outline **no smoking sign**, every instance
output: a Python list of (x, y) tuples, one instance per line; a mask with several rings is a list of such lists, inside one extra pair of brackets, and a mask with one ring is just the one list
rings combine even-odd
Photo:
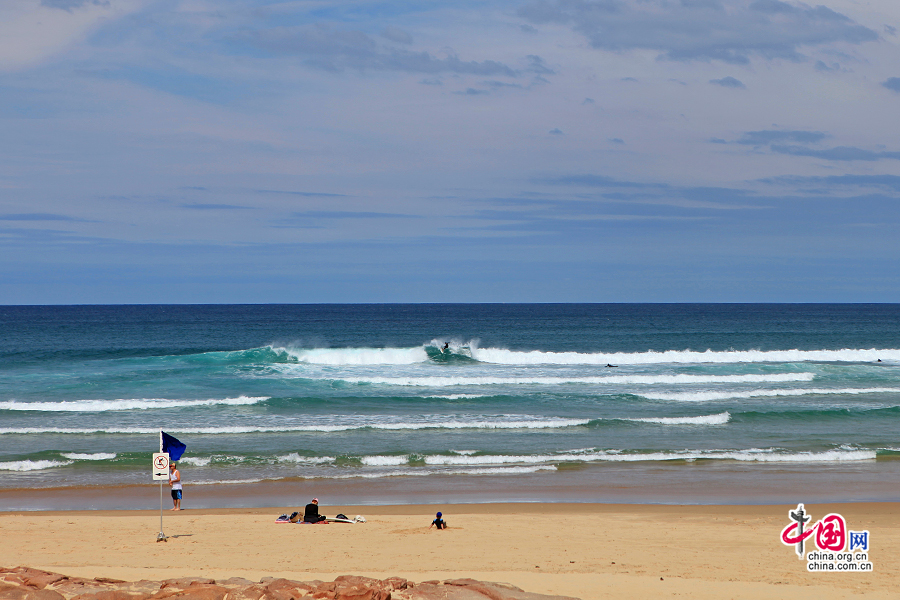
[(168, 480), (169, 476), (168, 470), (169, 466), (169, 453), (154, 453), (152, 463), (153, 480)]

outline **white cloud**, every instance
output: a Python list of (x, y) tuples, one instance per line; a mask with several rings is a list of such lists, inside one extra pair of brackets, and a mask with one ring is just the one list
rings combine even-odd
[(118, 18), (140, 7), (139, 0), (120, 0), (72, 2), (42, 3), (38, 0), (19, 0), (21, 1), (0, 3), (0, 71), (11, 71), (35, 65), (63, 51), (84, 38), (96, 27), (109, 20)]

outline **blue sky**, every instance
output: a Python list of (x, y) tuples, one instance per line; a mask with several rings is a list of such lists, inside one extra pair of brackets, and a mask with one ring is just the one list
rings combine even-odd
[(900, 298), (900, 6), (895, 0), (826, 0), (821, 4), (759, 0), (287, 1), (219, 0), (21, 0), (0, 3), (0, 303), (477, 302), (897, 302)]

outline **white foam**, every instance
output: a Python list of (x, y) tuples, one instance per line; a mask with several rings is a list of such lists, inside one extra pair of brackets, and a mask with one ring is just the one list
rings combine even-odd
[(678, 363), (683, 364), (708, 363), (808, 362), (874, 362), (878, 360), (900, 360), (900, 349), (852, 349), (830, 350), (782, 350), (764, 351), (758, 350), (736, 351), (716, 351), (708, 350), (701, 352), (688, 350), (651, 351), (640, 353), (587, 353), (569, 352), (517, 351), (495, 348), (473, 348), (472, 355), (476, 360), (488, 363), (512, 365), (547, 364), (583, 364), (606, 365)]
[(361, 458), (362, 464), (368, 466), (396, 466), (408, 464), (410, 458), (407, 454), (402, 456), (366, 456)]
[(690, 450), (667, 452), (626, 453), (618, 450), (596, 451), (574, 451), (541, 455), (512, 455), (456, 456), (436, 455), (426, 456), (424, 460), (426, 465), (494, 465), (517, 464), (541, 464), (567, 462), (634, 462), (688, 460), (732, 460), (744, 462), (781, 462), (804, 463), (850, 462), (876, 459), (876, 452), (872, 450), (842, 448), (820, 452), (785, 452), (772, 449), (724, 450)]
[(84, 400), (53, 402), (24, 402), (10, 401), (0, 402), (0, 410), (55, 412), (97, 412), (158, 409), (218, 405), (249, 405), (270, 399), (266, 397), (251, 397), (241, 396), (233, 398), (194, 400), (157, 399)]
[(23, 472), (29, 471), (42, 470), (71, 465), (74, 461), (64, 461), (42, 460), (35, 461), (27, 460), (22, 461), (0, 462), (0, 470)]
[(539, 466), (493, 467), (481, 468), (445, 469), (419, 469), (384, 471), (375, 473), (369, 472), (358, 472), (350, 474), (345, 474), (323, 477), (327, 479), (351, 479), (355, 478), (376, 479), (391, 477), (430, 476), (441, 475), (502, 475), (525, 474), (543, 471), (553, 471), (558, 469), (552, 465), (541, 465)]
[(790, 388), (786, 389), (762, 389), (738, 391), (698, 391), (663, 393), (635, 392), (640, 396), (653, 400), (664, 400), (690, 402), (701, 402), (734, 399), (746, 399), (758, 397), (781, 397), (815, 395), (854, 395), (884, 393), (900, 393), (900, 388)]
[(591, 421), (587, 419), (548, 418), (542, 419), (535, 419), (507, 420), (461, 420), (457, 421), (449, 420), (439, 420), (431, 422), (399, 423), (379, 423), (370, 425), (373, 429), (401, 430), (438, 429), (552, 429), (586, 425)]
[(413, 348), (356, 348), (312, 349), (276, 349), (276, 351), (284, 351), (299, 362), (309, 364), (338, 366), (343, 365), (406, 365), (420, 363), (429, 359), (424, 347), (415, 347)]
[(286, 455), (281, 455), (276, 457), (279, 462), (288, 462), (300, 464), (320, 464), (336, 461), (335, 457), (312, 457), (302, 456), (297, 453), (293, 453)]
[(424, 461), (426, 465), (492, 465), (513, 464), (546, 463), (554, 460), (552, 456), (548, 455), (484, 455), (480, 456), (468, 455), (455, 455), (451, 456), (443, 455), (431, 455), (425, 457)]
[(103, 460), (111, 460), (116, 458), (117, 454), (115, 453), (93, 453), (89, 454), (77, 453), (61, 453), (62, 457), (72, 460), (88, 460), (92, 461)]
[(467, 376), (390, 377), (341, 377), (340, 380), (348, 383), (362, 383), (407, 386), (438, 387), (475, 385), (507, 385), (526, 384), (549, 385), (574, 384), (607, 384), (611, 385), (630, 384), (645, 384), (650, 385), (663, 384), (746, 383), (778, 383), (811, 381), (816, 376), (812, 373), (783, 373), (764, 375), (695, 375), (687, 374), (663, 375), (580, 376), (532, 376), (510, 377), (484, 376), (477, 377)]
[(187, 464), (199, 467), (203, 467), (209, 465), (212, 459), (209, 457), (182, 457), (178, 462)]
[(724, 412), (719, 414), (690, 417), (661, 417), (639, 418), (624, 418), (620, 420), (639, 422), (668, 425), (722, 425), (727, 424), (731, 418), (730, 412)]
[[(470, 419), (462, 419), (446, 417), (434, 417), (429, 420), (402, 422), (390, 422), (368, 421), (338, 424), (315, 424), (272, 426), (236, 426), (189, 428), (173, 428), (167, 429), (170, 433), (211, 435), (261, 433), (287, 433), (296, 432), (325, 433), (347, 431), (367, 428), (387, 430), (456, 429), (551, 429), (587, 425), (590, 419), (551, 418), (520, 416), (522, 417), (474, 417)], [(25, 428), (0, 428), (0, 435), (28, 434), (93, 434), (97, 433), (118, 434), (158, 434), (158, 428), (87, 428), (27, 427)]]

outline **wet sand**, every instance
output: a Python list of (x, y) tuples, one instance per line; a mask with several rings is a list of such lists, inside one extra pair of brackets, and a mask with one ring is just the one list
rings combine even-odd
[[(900, 585), (900, 514), (896, 503), (852, 503), (835, 505), (806, 504), (814, 521), (833, 511), (842, 514), (851, 530), (869, 530), (872, 573), (810, 573), (792, 548), (780, 543), (780, 532), (788, 523), (789, 505), (753, 506), (676, 506), (600, 504), (500, 504), (361, 506), (322, 506), (323, 514), (365, 515), (368, 523), (316, 525), (275, 524), (274, 518), (297, 507), (238, 509), (191, 509), (163, 514), (163, 531), (170, 537), (166, 543), (155, 542), (160, 529), (159, 511), (91, 511), (0, 513), (0, 565), (28, 566), (75, 576), (102, 576), (130, 580), (193, 576), (218, 578), (280, 576), (296, 580), (331, 579), (344, 573), (379, 577), (400, 576), (415, 581), (463, 577), (511, 583), (531, 592), (576, 596), (585, 599), (692, 597), (700, 599), (790, 599), (894, 598)], [(442, 510), (451, 528), (443, 532), (427, 528), (436, 510)]]

